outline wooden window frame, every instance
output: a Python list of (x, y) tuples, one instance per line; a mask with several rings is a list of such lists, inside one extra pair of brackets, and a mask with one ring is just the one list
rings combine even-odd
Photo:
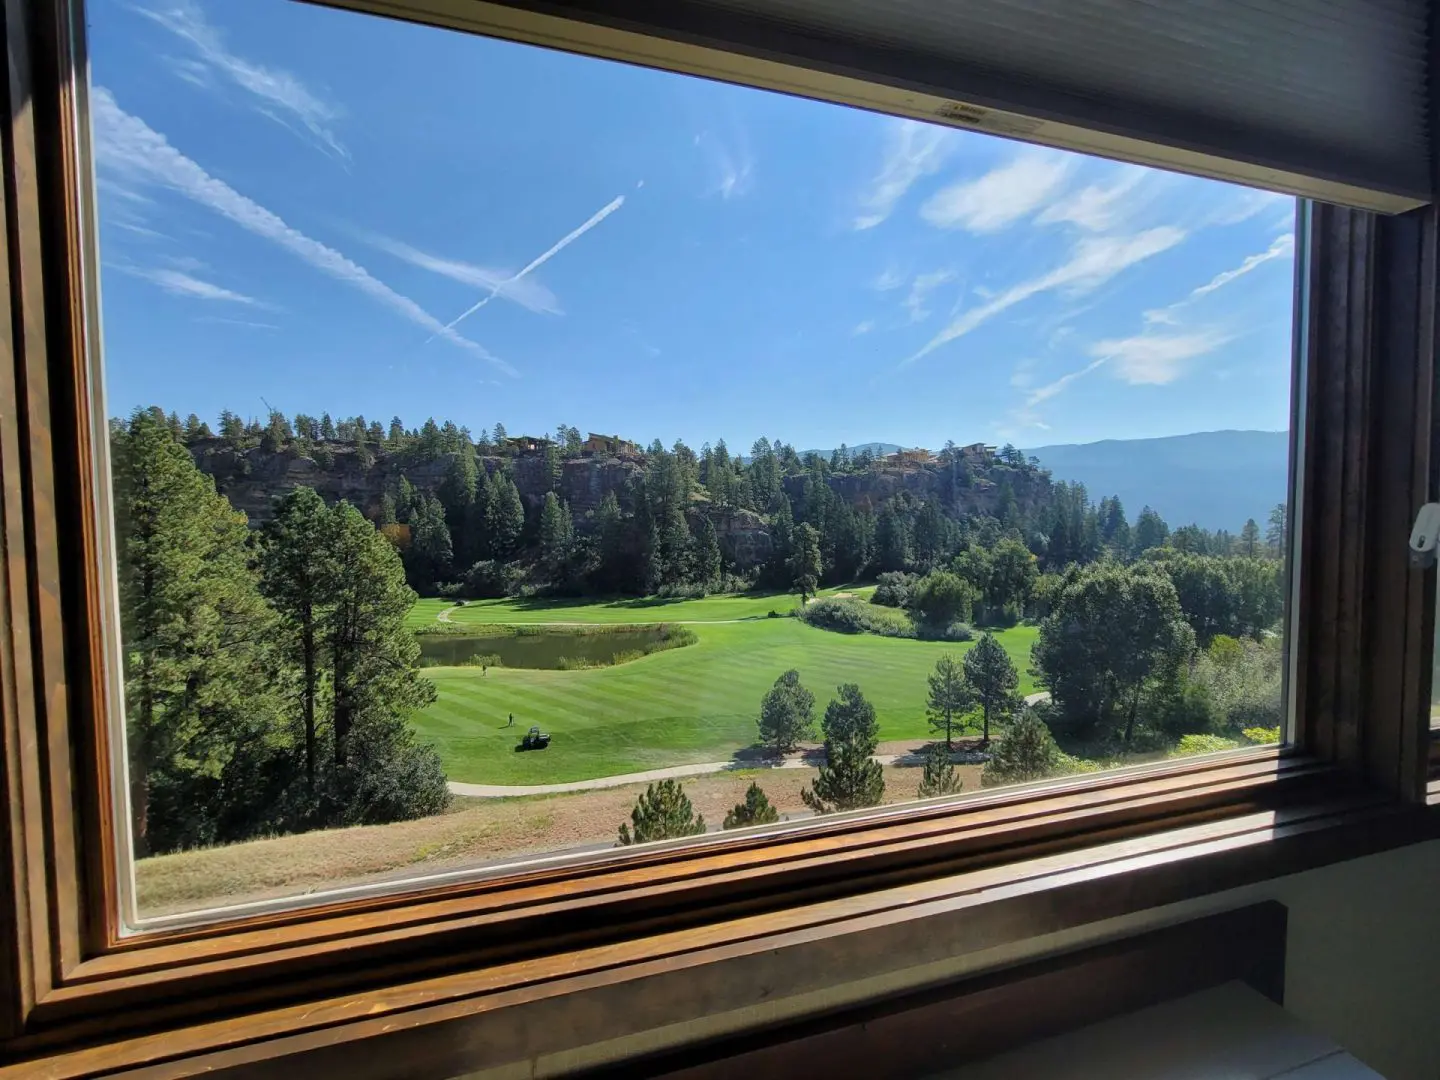
[[(120, 932), (101, 626), (106, 618), (93, 491), (86, 279), (93, 273), (79, 8), (68, 0), (2, 0), (10, 121), (2, 131), (4, 355), (0, 355), (0, 807), (0, 1077), (35, 1066), (65, 1078), (143, 1066), (261, 1075), (281, 1055), (403, 1048), (405, 1039), (446, 1037), (451, 1071), (489, 1060), (475, 1041), (497, 1012), (696, 979), (716, 1001), (715, 972), (819, 947), (857, 966), (876, 964), (875, 943), (891, 942), (890, 962), (934, 956), (915, 939), (915, 927), (949, 927), (945, 948), (958, 954), (1435, 836), (1427, 695), (1434, 630), (1435, 571), (1412, 572), (1403, 555), (1411, 515), (1436, 484), (1433, 447), (1437, 212), (1430, 206), (1395, 217), (1304, 202), (1299, 216), (1293, 476), (1291, 745), (816, 821), (803, 826), (603, 856), (582, 865), (501, 872), (482, 879), (127, 937)], [(600, 54), (584, 24), (572, 23), (568, 47)], [(650, 1001), (656, 1017), (688, 1000), (673, 988)], [(407, 14), (456, 6), (449, 0), (406, 0)], [(396, 9), (365, 0), (333, 0), (333, 7)], [(570, 1022), (560, 1040), (586, 1038), (584, 1023)]]

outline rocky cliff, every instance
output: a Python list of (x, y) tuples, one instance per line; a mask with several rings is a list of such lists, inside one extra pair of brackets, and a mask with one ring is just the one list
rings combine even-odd
[[(328, 503), (346, 499), (372, 519), (378, 516), (384, 492), (395, 489), (402, 475), (421, 492), (436, 493), (452, 465), (451, 454), (423, 464), (403, 464), (400, 458), (387, 454), (360, 453), (350, 446), (333, 446), (318, 459), (291, 448), (275, 451), (255, 447), (241, 451), (219, 438), (194, 441), (189, 448), (199, 467), (214, 478), (219, 491), (257, 527), (271, 517), (273, 500), (299, 485), (314, 488)], [(935, 496), (954, 517), (981, 514), (1001, 516), (1006, 498), (1013, 497), (1020, 512), (1031, 512), (1048, 496), (1049, 476), (1032, 468), (1007, 466), (988, 453), (969, 454), (963, 468), (935, 463), (879, 466), (866, 472), (834, 475), (827, 480), (834, 491), (856, 508), (876, 509), (894, 495), (905, 493), (920, 499)], [(558, 493), (567, 501), (580, 528), (609, 492), (614, 492), (624, 510), (633, 511), (633, 483), (643, 475), (643, 465), (631, 458), (596, 457), (565, 460), (561, 468)], [(714, 523), (723, 553), (744, 568), (767, 560), (773, 548), (765, 519), (754, 511), (712, 508), (702, 498), (692, 510), (692, 518), (707, 514)], [(526, 506), (535, 511), (549, 487), (544, 454), (532, 453), (509, 458), (483, 457), (479, 462), (492, 474), (509, 465)], [(783, 481), (786, 492), (798, 508), (803, 501), (806, 476), (790, 476)]]
[[(395, 489), (402, 474), (420, 492), (435, 493), (451, 468), (453, 455), (444, 455), (429, 463), (404, 465), (392, 455), (360, 454), (348, 447), (333, 450), (325, 463), (292, 448), (272, 452), (258, 447), (238, 450), (222, 439), (196, 440), (189, 448), (199, 468), (214, 478), (218, 490), (249, 518), (252, 525), (261, 525), (271, 517), (273, 500), (298, 486), (312, 487), (328, 502), (349, 501), (369, 517), (377, 517), (384, 492)], [(578, 520), (597, 508), (607, 493), (614, 490), (623, 508), (630, 509), (631, 481), (643, 470), (636, 462), (611, 458), (581, 458), (563, 462), (559, 490)], [(508, 460), (522, 498), (530, 508), (538, 507), (549, 487), (543, 455), (525, 455)], [(492, 475), (501, 469), (507, 459), (486, 456), (479, 461)]]

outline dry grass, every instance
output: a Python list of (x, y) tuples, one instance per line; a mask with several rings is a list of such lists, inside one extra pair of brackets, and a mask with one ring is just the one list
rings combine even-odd
[[(450, 812), (430, 818), (381, 826), (367, 826), (275, 838), (142, 860), (136, 866), (139, 910), (149, 916), (297, 894), (429, 871), (488, 864), (579, 847), (612, 843), (645, 784), (592, 792), (503, 800), (457, 798)], [(814, 783), (816, 770), (806, 768), (725, 773), (682, 780), (687, 795), (712, 828), (718, 828), (728, 810), (742, 800), (749, 783), (756, 779), (782, 815), (806, 813), (799, 790)], [(886, 804), (914, 800), (921, 773), (920, 768), (886, 766)], [(956, 766), (967, 792), (980, 789), (980, 767)]]

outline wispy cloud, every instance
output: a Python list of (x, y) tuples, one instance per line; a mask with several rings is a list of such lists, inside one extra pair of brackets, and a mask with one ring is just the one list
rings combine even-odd
[(345, 255), (295, 229), (267, 209), (208, 173), (205, 169), (170, 145), (166, 139), (142, 120), (124, 111), (106, 88), (95, 87), (90, 101), (98, 168), (113, 171), (131, 183), (148, 183), (169, 189), (217, 213), (242, 228), (285, 249), (309, 265), (353, 287), (426, 330), (487, 361), (508, 374), (515, 375), (515, 369), (483, 347), (445, 326), (411, 299), (396, 292)]
[(254, 306), (266, 306), (252, 297), (209, 282), (184, 271), (175, 269), (139, 267), (110, 264), (123, 272), (151, 282), (172, 295), (208, 301), (221, 301)]
[(1294, 203), (1293, 196), (1267, 191), (1251, 189), (1239, 189), (1227, 198), (1223, 205), (1212, 212), (1206, 220), (1206, 224), (1224, 226), (1242, 223), (1270, 209)]
[(711, 175), (709, 194), (716, 194), (725, 200), (744, 196), (752, 189), (755, 165), (748, 139), (738, 128), (731, 139), (723, 139), (708, 130), (695, 136), (694, 142), (704, 155)]
[(924, 274), (917, 275), (912, 282), (904, 303), (912, 322), (924, 321), (931, 313), (926, 305), (930, 295), (935, 289), (955, 279), (956, 275), (953, 271), (946, 269)]
[(855, 230), (864, 230), (877, 226), (889, 217), (898, 203), (916, 182), (939, 170), (955, 144), (953, 134), (946, 129), (912, 120), (895, 120), (890, 123), (884, 156), (877, 173), (859, 199), (859, 211), (853, 221)]
[(1149, 169), (1127, 164), (1116, 166), (1112, 181), (1106, 184), (1092, 184), (1068, 194), (1047, 206), (1035, 219), (1038, 224), (1070, 223), (1089, 231), (1102, 232), (1112, 230), (1122, 223), (1127, 213), (1133, 210), (1135, 201), (1134, 191), (1150, 173)]
[(1184, 298), (1164, 308), (1147, 311), (1144, 316), (1147, 323), (1172, 324), (1176, 322), (1177, 313), (1195, 302), (1253, 271), (1268, 262), (1283, 258), (1292, 258), (1294, 253), (1294, 233), (1287, 233), (1275, 239), (1267, 250), (1247, 257), (1237, 266), (1214, 276), (1210, 281), (1195, 288)]
[(1119, 377), (1131, 384), (1163, 385), (1172, 382), (1183, 373), (1189, 361), (1209, 353), (1232, 340), (1232, 336), (1217, 329), (1209, 329), (1192, 333), (1166, 334), (1149, 331), (1128, 338), (1100, 341), (1090, 348), (1090, 354), (1096, 358), (1086, 370), (1091, 370), (1105, 362), (1112, 362)]
[(854, 327), (851, 332), (851, 336), (861, 336), (869, 333), (874, 330), (876, 325), (873, 320), (863, 320)]
[(213, 316), (198, 316), (193, 321), (200, 323), (235, 326), (249, 329), (274, 330), (281, 329), (277, 324), (253, 320)]
[(1294, 249), (1294, 233), (1287, 233), (1277, 238), (1266, 251), (1248, 257), (1236, 268), (1218, 274), (1209, 282), (1195, 289), (1191, 294), (1191, 299), (1196, 299), (1209, 294), (1252, 271), (1265, 263), (1276, 259), (1293, 257)]
[(964, 230), (980, 234), (996, 232), (1028, 216), (1049, 203), (1065, 183), (1073, 166), (1073, 159), (1057, 152), (1029, 151), (977, 178), (949, 186), (928, 199), (921, 209), (922, 219), (937, 227)]
[(1063, 375), (1050, 383), (1029, 389), (1025, 400), (1027, 408), (1031, 408), (1058, 395), (1074, 382), (1102, 366), (1108, 358), (1097, 358), (1082, 368)]
[(1127, 268), (1172, 248), (1184, 240), (1187, 233), (1175, 227), (1162, 226), (1129, 236), (1087, 237), (1077, 243), (1068, 261), (1048, 272), (998, 293), (984, 303), (963, 312), (920, 350), (903, 361), (898, 367), (907, 367), (939, 348), (971, 332), (984, 323), (1012, 307), (1039, 294), (1058, 289), (1080, 292), (1098, 287)]
[(890, 291), (901, 287), (905, 282), (905, 275), (897, 268), (892, 266), (883, 271), (872, 283), (873, 289), (883, 292)]
[(298, 124), (317, 147), (343, 161), (350, 156), (333, 129), (343, 113), (339, 108), (325, 101), (291, 73), (257, 64), (230, 51), (220, 30), (207, 21), (204, 10), (193, 0), (164, 0), (153, 6), (134, 9), (187, 43), (196, 53), (196, 58), (177, 58), (172, 68), (177, 76), (193, 84), (204, 86), (211, 76), (220, 76), (251, 95), (262, 113), (291, 130)]
[[(503, 291), (520, 283), (530, 274), (623, 206), (626, 197), (622, 195), (612, 200), (583, 223), (529, 263), (517, 273), (494, 286), (478, 301), (460, 315), (445, 325), (444, 330), (450, 331), (461, 322), (485, 306)], [(437, 331), (430, 340), (439, 335)]]
[(427, 253), (402, 242), (372, 233), (364, 238), (376, 247), (414, 266), (476, 288), (495, 291), (496, 295), (538, 313), (560, 314), (561, 310), (557, 299), (549, 289), (534, 279), (519, 279), (511, 271), (480, 266)]

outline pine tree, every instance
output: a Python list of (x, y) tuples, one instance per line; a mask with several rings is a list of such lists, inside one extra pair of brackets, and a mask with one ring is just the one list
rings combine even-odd
[(1267, 529), (1265, 538), (1267, 547), (1272, 557), (1279, 558), (1283, 556), (1288, 540), (1288, 504), (1281, 503), (1276, 505), (1272, 510), (1269, 516)]
[(115, 440), (113, 457), (131, 808), (138, 855), (234, 838), (219, 832), (227, 812), (256, 813), (240, 783), (249, 771), (246, 748), (264, 742), (277, 725), (279, 704), (273, 689), (283, 681), (279, 658), (268, 648), (276, 630), (274, 616), (262, 598), (249, 563), (248, 526), (173, 436), (166, 421), (139, 410)]
[(299, 487), (276, 501), (272, 520), (265, 525), (260, 566), (262, 592), (283, 618), (283, 646), (301, 672), (297, 690), (303, 734), (304, 769), (308, 796), (315, 797), (319, 759), (318, 721), (321, 708), (322, 636), (334, 575), (331, 561), (334, 542), (332, 517), (319, 495), (311, 488)]
[(1048, 727), (1033, 708), (1024, 708), (1008, 727), (1003, 736), (992, 748), (990, 761), (986, 765), (982, 774), (982, 785), (989, 786), (1043, 779), (1053, 774), (1060, 765), (1060, 752)]
[(937, 741), (931, 744), (927, 751), (922, 777), (917, 792), (917, 798), (922, 799), (951, 795), (960, 792), (963, 785), (950, 758), (950, 752), (946, 746)]
[(627, 557), (627, 525), (613, 490), (606, 493), (596, 513), (594, 530), (598, 547), (598, 564), (597, 574), (601, 591), (618, 591), (628, 586), (635, 576)]
[(791, 669), (782, 674), (763, 698), (758, 723), (760, 744), (776, 756), (794, 752), (800, 742), (814, 736), (814, 695), (800, 683), (798, 671)]
[(705, 517), (702, 521), (695, 543), (696, 550), (694, 560), (695, 572), (698, 580), (707, 590), (720, 582), (722, 566), (722, 558), (717, 534), (713, 522), (709, 517)]
[(985, 633), (964, 657), (964, 678), (982, 711), (983, 723), (982, 742), (987, 745), (990, 740), (990, 728), (992, 721), (1002, 721), (1011, 716), (1020, 704), (1016, 692), (1019, 682), (1019, 677), (1013, 662), (993, 634)]
[(795, 528), (789, 565), (792, 587), (801, 594), (802, 607), (818, 587), (818, 581), (821, 571), (821, 558), (818, 535), (814, 527), (807, 523), (803, 523)]
[(813, 789), (801, 789), (802, 800), (817, 813), (821, 814), (878, 805), (884, 796), (884, 778), (882, 766), (872, 759), (878, 740), (878, 722), (873, 708), (855, 684), (843, 684), (838, 689), (838, 698), (828, 703), (822, 725), (825, 738), (826, 764), (820, 768)]
[(221, 437), (233, 446), (238, 447), (242, 445), (245, 435), (245, 425), (239, 416), (228, 410), (222, 410), (219, 420)]
[(946, 750), (953, 750), (953, 729), (957, 724), (963, 724), (962, 716), (975, 704), (975, 692), (968, 682), (961, 664), (952, 655), (946, 654), (940, 657), (928, 679), (929, 687), (927, 702), (927, 713), (933, 730), (943, 734)]
[(752, 781), (746, 791), (744, 801), (735, 805), (727, 814), (721, 827), (726, 830), (751, 826), (778, 823), (779, 814), (756, 782)]
[[(435, 698), (435, 687), (419, 673), (419, 643), (404, 623), (417, 598), (407, 585), (399, 554), (352, 505), (342, 502), (333, 509), (332, 546), (327, 585), (331, 610), (324, 629), (331, 662), (331, 685), (334, 698), (332, 723), (334, 764), (341, 769), (348, 764), (349, 738), (356, 726), (368, 721), (383, 724), (389, 718), (405, 719), (410, 712), (430, 704)], [(438, 514), (438, 503), (432, 503), (434, 514)]]
[(337, 437), (334, 423), (329, 413), (327, 412), (322, 415), (320, 423), (320, 435), (322, 439), (329, 440), (333, 440)]
[(569, 560), (574, 541), (573, 521), (568, 505), (551, 490), (545, 493), (539, 524), (539, 541), (541, 558), (553, 577), (559, 573)]
[(411, 543), (406, 553), (406, 563), (411, 584), (422, 591), (431, 592), (437, 583), (447, 580), (453, 568), (453, 545), (443, 508), (436, 497), (423, 494), (411, 516)]
[(682, 786), (672, 778), (649, 784), (645, 793), (640, 796), (631, 814), (631, 825), (620, 824), (618, 844), (622, 846), (703, 834), (706, 830), (703, 816), (696, 813)]
[(491, 547), (493, 556), (498, 559), (511, 559), (519, 552), (521, 536), (525, 523), (525, 514), (518, 490), (513, 480), (508, 474), (503, 473), (494, 479), (491, 510), (488, 520)]

